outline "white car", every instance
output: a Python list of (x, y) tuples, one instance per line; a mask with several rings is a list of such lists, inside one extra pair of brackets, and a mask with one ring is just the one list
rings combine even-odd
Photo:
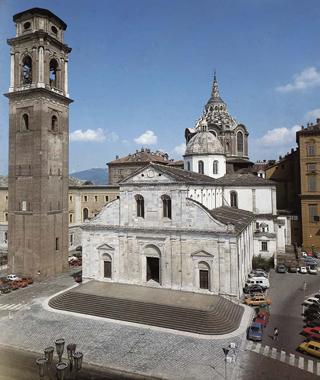
[(310, 297), (306, 299), (303, 303), (303, 305), (310, 305), (315, 304), (320, 305), (319, 299), (315, 297)]
[(307, 255), (308, 257), (307, 252), (303, 251), (301, 252), (303, 257), (307, 257)]
[(13, 281), (17, 280), (21, 280), (22, 279), (18, 277), (18, 276), (14, 274), (10, 274), (7, 276), (7, 280)]
[(309, 266), (308, 269), (309, 274), (313, 274), (317, 275), (317, 268), (313, 266)]
[(307, 272), (307, 268), (305, 267), (300, 267), (299, 272), (303, 274), (306, 274)]

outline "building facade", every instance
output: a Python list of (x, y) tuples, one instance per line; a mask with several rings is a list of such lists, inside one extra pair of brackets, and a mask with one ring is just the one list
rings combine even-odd
[(72, 49), (64, 43), (64, 32), (67, 27), (63, 21), (48, 10), (38, 8), (34, 8), (15, 15), (13, 19), (16, 25), (16, 37), (8, 40), (11, 50), (11, 71), (9, 92), (5, 95), (9, 98), (9, 165), (8, 242), (9, 271), (43, 277), (49, 276), (66, 270), (68, 263), (68, 178), (69, 104), (73, 101), (69, 98), (67, 73), (68, 55)]
[(303, 128), (296, 133), (298, 148), (299, 146), (299, 160), (301, 187), (300, 195), (301, 199), (301, 213), (302, 235), (303, 248), (310, 250), (314, 248), (318, 250), (320, 249), (320, 178), (319, 174), (320, 168), (320, 119), (317, 119), (316, 124), (310, 124), (305, 128)]
[(99, 215), (83, 226), (83, 277), (103, 281), (110, 281), (198, 292), (206, 292), (234, 297), (240, 297), (247, 275), (251, 269), (253, 246), (254, 214), (250, 212), (225, 206), (209, 210), (199, 202), (188, 197), (189, 187), (199, 184), (212, 183), (213, 179), (202, 175), (162, 165), (152, 164), (139, 170), (120, 183), (120, 198), (107, 205)]

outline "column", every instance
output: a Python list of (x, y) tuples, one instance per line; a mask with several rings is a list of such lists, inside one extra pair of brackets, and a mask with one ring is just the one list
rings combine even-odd
[(9, 92), (13, 92), (14, 88), (14, 64), (15, 66), (14, 58), (14, 54), (15, 53), (11, 52), (11, 56), (10, 73), (10, 83)]
[(65, 96), (68, 97), (69, 97), (68, 88), (68, 60), (65, 60), (65, 65), (64, 63), (65, 67), (65, 77), (64, 86)]
[(38, 83), (38, 87), (45, 87), (44, 84), (44, 49), (41, 45), (41, 47), (39, 47), (39, 68)]

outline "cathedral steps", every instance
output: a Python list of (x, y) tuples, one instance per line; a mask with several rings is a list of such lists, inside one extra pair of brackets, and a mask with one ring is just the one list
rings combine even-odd
[(126, 299), (101, 296), (71, 291), (69, 291), (52, 298), (49, 302), (50, 307), (57, 309), (89, 315), (160, 327), (206, 335), (216, 335), (229, 333), (235, 330), (239, 326), (243, 312), (243, 307), (222, 298), (208, 310), (203, 310), (191, 308), (177, 307), (176, 306), (144, 302)]

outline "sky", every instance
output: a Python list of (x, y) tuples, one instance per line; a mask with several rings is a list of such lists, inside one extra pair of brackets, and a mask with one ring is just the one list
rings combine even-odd
[[(69, 59), (69, 93), (74, 102), (70, 106), (70, 172), (96, 167), (104, 168), (107, 162), (143, 147), (168, 152), (171, 158), (182, 159), (185, 128), (192, 128), (195, 122), (202, 114), (204, 106), (210, 96), (213, 74), (216, 69), (221, 96), (228, 106), (229, 112), (240, 123), (245, 124), (249, 132), (249, 155), (251, 160), (276, 159), (295, 146), (295, 131), (320, 116), (320, 69), (319, 30), (320, 2), (316, 0), (218, 0), (76, 0), (0, 0), (0, 89), (3, 94), (9, 89), (9, 47), (6, 40), (15, 36), (15, 26), (12, 20), (14, 14), (33, 7), (47, 8), (69, 24), (64, 39), (72, 49)], [(8, 99), (2, 96), (0, 100), (0, 174), (6, 174), (8, 165)]]

